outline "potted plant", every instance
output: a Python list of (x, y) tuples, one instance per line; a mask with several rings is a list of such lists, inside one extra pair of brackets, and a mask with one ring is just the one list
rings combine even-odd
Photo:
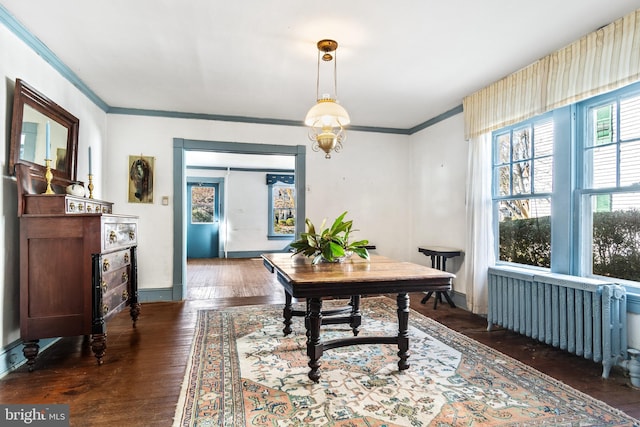
[(291, 243), (291, 246), (294, 250), (294, 255), (301, 253), (309, 257), (314, 257), (312, 263), (316, 264), (322, 261), (331, 262), (340, 262), (352, 255), (356, 254), (364, 259), (369, 259), (369, 254), (366, 246), (369, 240), (361, 240), (353, 242), (349, 242), (350, 234), (352, 231), (353, 220), (345, 221), (346, 210), (335, 220), (330, 228), (324, 228), (326, 219), (322, 222), (319, 233), (310, 219), (306, 219), (307, 232), (301, 234), (299, 239)]

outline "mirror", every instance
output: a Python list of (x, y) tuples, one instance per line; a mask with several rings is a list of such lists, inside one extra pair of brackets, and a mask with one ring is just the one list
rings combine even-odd
[(45, 170), (45, 158), (47, 153), (46, 134), (47, 122), (49, 126), (50, 144), (48, 148), (54, 182), (76, 181), (77, 165), (77, 151), (79, 120), (74, 116), (21, 80), (17, 78), (14, 96), (9, 163), (9, 174), (14, 175), (15, 164), (28, 164), (32, 170), (41, 171), (43, 177)]

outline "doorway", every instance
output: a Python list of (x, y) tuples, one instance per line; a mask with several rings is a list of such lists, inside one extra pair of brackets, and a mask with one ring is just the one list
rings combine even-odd
[(223, 198), (224, 180), (220, 178), (206, 178), (188, 177), (187, 182), (186, 200), (187, 204), (187, 242), (186, 255), (188, 259), (197, 258), (219, 258), (221, 253), (220, 226), (221, 222), (224, 217), (224, 208), (222, 202)]
[[(282, 145), (193, 140), (178, 138), (174, 138), (173, 151), (174, 199), (173, 246), (173, 279), (172, 300), (177, 301), (183, 300), (187, 294), (186, 270), (187, 272), (186, 230), (187, 210), (186, 205), (187, 183), (185, 154), (189, 151), (249, 154), (293, 156), (295, 163), (295, 191), (297, 195), (297, 218), (306, 218), (305, 205), (306, 173), (306, 145)], [(298, 235), (304, 231), (304, 221), (297, 221), (295, 225), (295, 234)]]

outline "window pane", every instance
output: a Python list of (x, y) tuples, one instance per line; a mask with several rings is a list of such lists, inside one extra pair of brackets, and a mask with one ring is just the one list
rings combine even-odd
[(497, 169), (498, 179), (497, 184), (499, 188), (499, 196), (506, 196), (511, 194), (510, 191), (511, 186), (510, 167), (508, 166), (502, 166)]
[(534, 164), (535, 164), (534, 177), (534, 193), (548, 193), (552, 192), (552, 171), (553, 157), (546, 157), (541, 159), (537, 159)]
[(525, 128), (513, 131), (513, 161), (528, 159), (532, 158), (531, 149), (531, 144), (530, 142), (531, 132), (530, 128)]
[(550, 268), (550, 215), (551, 207), (550, 200), (546, 198), (539, 199), (505, 200), (499, 202), (499, 260), (504, 261)]
[(498, 164), (509, 163), (511, 158), (510, 143), (510, 134), (504, 134), (497, 137), (497, 153), (498, 151), (497, 162)]
[(640, 193), (613, 193), (609, 194), (592, 196), (593, 215), (592, 222), (593, 226), (592, 235), (592, 270), (593, 274), (630, 280), (640, 281)]
[(615, 119), (616, 111), (615, 104), (608, 104), (606, 105), (592, 108), (590, 121), (591, 125), (591, 135), (588, 137), (587, 146), (595, 146), (610, 143), (616, 140), (615, 125)]
[(215, 188), (213, 187), (199, 186), (201, 187), (193, 186), (191, 190), (191, 223), (214, 223), (214, 210)]
[(530, 176), (531, 166), (531, 162), (529, 161), (524, 162), (514, 163), (513, 168), (513, 194), (530, 194), (531, 192)]
[(551, 156), (553, 152), (553, 122), (551, 121), (541, 123), (537, 124), (534, 127), (535, 142), (534, 143), (535, 157)]
[(620, 144), (620, 186), (626, 186), (636, 184), (640, 184), (640, 141), (624, 143)]
[(289, 235), (295, 233), (295, 189), (294, 185), (274, 185), (272, 195), (273, 193), (273, 212), (274, 216), (273, 221), (273, 230), (274, 234), (284, 234)]
[(616, 171), (617, 167), (616, 156), (616, 145), (609, 145), (609, 146), (594, 148), (592, 151), (593, 158), (592, 177), (593, 181), (592, 182), (591, 188), (603, 188), (616, 186)]
[(621, 139), (624, 141), (640, 138), (640, 96), (633, 96), (635, 97), (625, 99), (620, 102), (620, 129)]

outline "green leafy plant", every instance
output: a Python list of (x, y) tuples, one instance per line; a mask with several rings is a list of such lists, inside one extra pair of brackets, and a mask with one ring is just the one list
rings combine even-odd
[(319, 234), (310, 219), (306, 219), (307, 232), (301, 234), (300, 238), (289, 245), (294, 249), (294, 255), (301, 253), (309, 257), (314, 257), (312, 263), (316, 264), (323, 260), (330, 262), (338, 262), (352, 254), (356, 254), (364, 259), (369, 259), (369, 254), (366, 246), (369, 240), (361, 240), (353, 242), (349, 242), (350, 235), (352, 231), (353, 220), (345, 221), (346, 210), (335, 220), (330, 228), (325, 228), (326, 218), (321, 225)]

